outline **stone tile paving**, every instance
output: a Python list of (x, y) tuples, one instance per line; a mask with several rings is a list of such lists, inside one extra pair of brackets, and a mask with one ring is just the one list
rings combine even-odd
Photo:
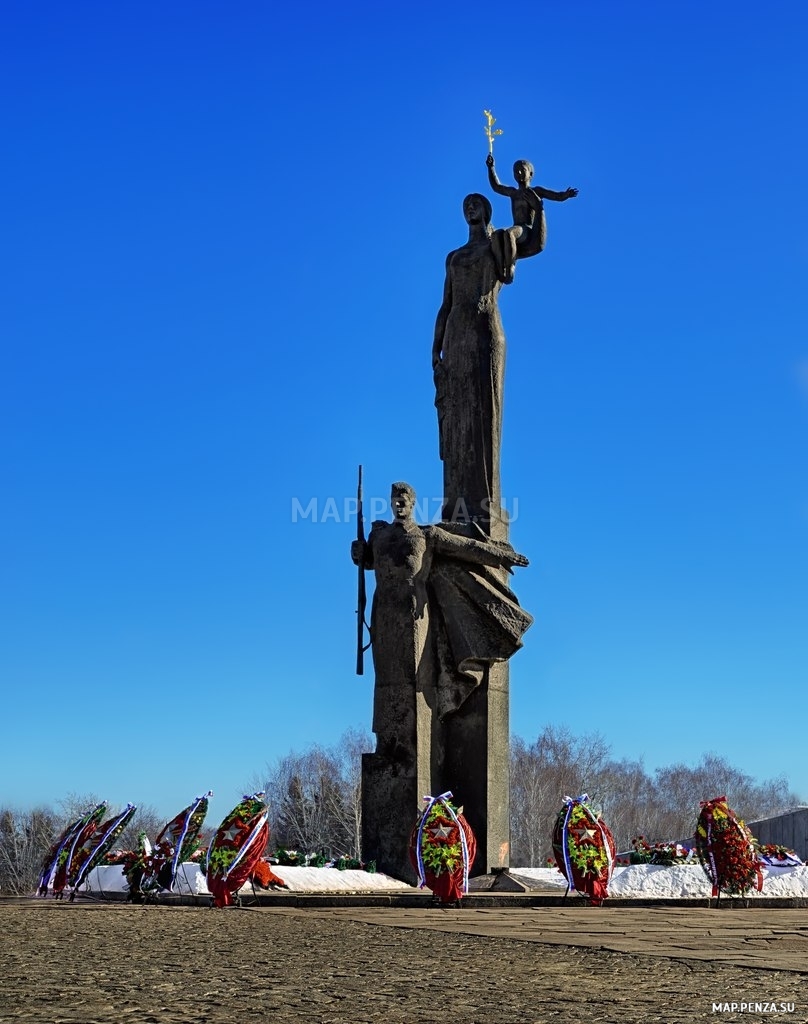
[[(685, 1024), (706, 1019), (750, 1022), (771, 1019), (770, 1005), (783, 1006), (787, 1020), (808, 1021), (808, 981), (804, 968), (780, 968), (778, 951), (804, 941), (804, 925), (784, 912), (709, 912), (691, 923), (670, 912), (596, 911), (586, 908), (500, 911), (363, 909), (311, 910), (256, 908), (220, 911), (199, 907), (68, 904), (34, 900), (25, 905), (0, 904), (0, 1024), (228, 1024), (253, 1021), (277, 1024), (543, 1024), (568, 1021), (583, 1024)], [(769, 954), (767, 969), (743, 957), (747, 942)], [(720, 964), (687, 953), (688, 949), (725, 957)], [(760, 1010), (723, 1009), (758, 1002)]]
[(704, 960), (717, 960), (738, 965), (808, 973), (808, 913), (803, 910), (753, 908), (749, 909), (694, 909), (628, 908), (608, 904), (602, 908), (589, 907), (498, 910), (464, 908), (460, 910), (401, 910), (347, 909), (334, 912), (366, 923), (435, 929), (441, 931), (511, 938), (553, 945), (578, 946), (649, 955), (673, 956)]

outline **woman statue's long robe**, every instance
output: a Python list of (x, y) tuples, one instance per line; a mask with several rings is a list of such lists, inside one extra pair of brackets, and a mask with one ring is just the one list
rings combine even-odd
[(503, 388), (505, 365), (505, 339), (497, 302), (498, 293), (501, 287), (489, 238), (471, 242), (449, 254), (446, 261), (446, 286), (438, 323), (443, 325), (441, 347), (442, 357), (435, 370), (436, 398), (440, 438), (440, 455), (444, 465), (444, 519), (458, 521), (475, 518), (484, 526), (489, 519), (499, 519), (501, 502), (500, 463)]

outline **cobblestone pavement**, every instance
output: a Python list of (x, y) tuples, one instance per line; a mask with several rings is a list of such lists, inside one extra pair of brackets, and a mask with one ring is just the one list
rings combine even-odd
[(613, 951), (720, 962), (737, 966), (808, 973), (808, 911), (799, 909), (738, 909), (623, 907), (616, 901), (597, 909), (584, 904), (571, 907), (447, 911), (399, 910), (392, 912), (346, 908), (331, 912), (370, 924), (388, 924), (494, 937), (514, 938), (546, 944), (604, 949)]
[[(801, 911), (719, 911), (550, 909), (518, 911), (352, 909), (306, 910), (256, 908), (219, 911), (204, 908), (115, 904), (73, 904), (34, 900), (24, 904), (0, 904), (0, 1024), (219, 1024), (242, 1021), (312, 1024), (435, 1024), (541, 1024), (570, 1021), (576, 1024), (680, 1024), (704, 1020), (757, 1022), (774, 1018), (808, 1022), (808, 958), (798, 961), (808, 935), (808, 915)], [(752, 948), (757, 959), (743, 959)]]

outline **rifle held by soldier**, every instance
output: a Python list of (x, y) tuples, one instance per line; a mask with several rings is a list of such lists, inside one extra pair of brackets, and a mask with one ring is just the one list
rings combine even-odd
[(364, 669), (364, 652), (366, 648), (364, 644), (364, 639), (366, 600), (365, 575), (364, 563), (365, 541), (363, 508), (362, 465), (360, 463), (358, 471), (357, 508), (357, 534), (356, 547), (358, 551), (357, 564), (358, 568), (357, 631), (356, 665), (356, 675), (363, 675)]

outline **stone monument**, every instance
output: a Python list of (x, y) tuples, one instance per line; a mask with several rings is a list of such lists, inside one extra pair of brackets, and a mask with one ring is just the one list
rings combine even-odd
[(514, 225), (497, 231), (491, 225), (492, 207), (485, 195), (471, 194), (462, 202), (469, 240), (447, 256), (443, 301), (437, 316), (432, 353), (444, 488), (442, 522), (428, 526), (416, 525), (412, 516), (416, 493), (408, 483), (393, 483), (391, 492), (392, 522), (374, 522), (366, 541), (361, 531), (350, 552), (356, 565), (375, 572), (376, 587), (370, 626), (375, 678), (373, 722), (377, 750), (362, 757), (363, 858), (376, 860), (378, 869), (409, 882), (416, 880), (408, 854), (409, 835), (425, 796), (452, 790), (478, 840), (473, 875), (509, 865), (509, 702), (508, 663), (533, 619), (521, 607), (506, 581), (512, 568), (529, 564), (508, 542), (508, 518), (501, 506), (500, 461), (505, 355), (505, 339), (497, 301), (501, 287), (512, 282), (517, 261), (542, 252), (546, 235), (543, 199), (571, 199), (578, 191), (555, 192), (530, 184), (533, 170), (529, 161), (518, 161), (514, 168), (516, 188), (499, 183), (493, 161), (494, 119), (487, 111), (488, 178), (494, 192), (510, 197)]

